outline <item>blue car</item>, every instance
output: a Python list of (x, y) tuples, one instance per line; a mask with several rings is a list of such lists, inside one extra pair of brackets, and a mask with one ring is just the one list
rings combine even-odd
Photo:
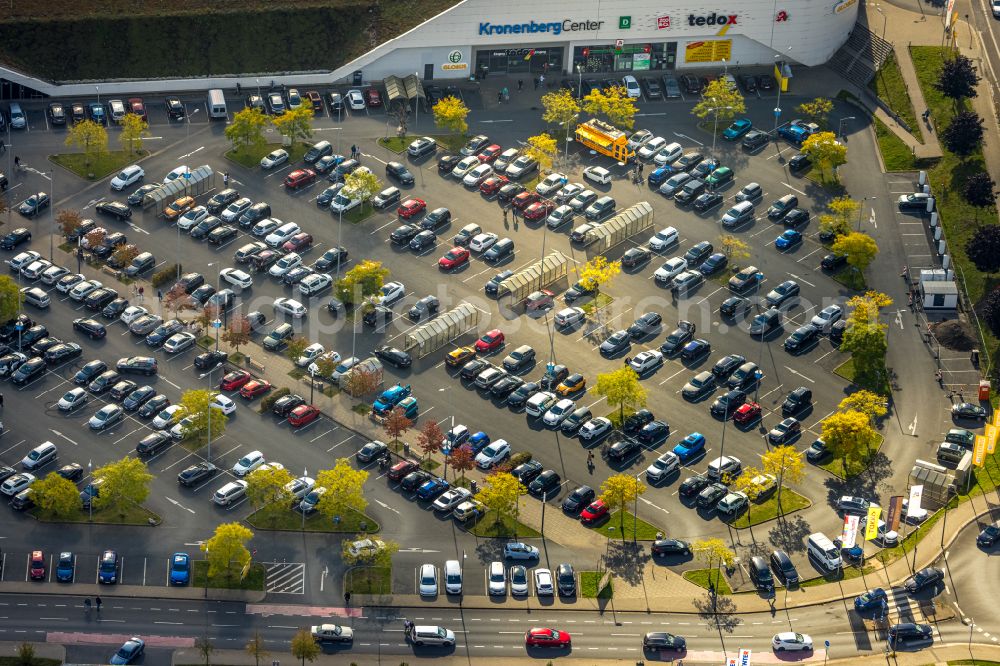
[(734, 141), (740, 138), (752, 129), (752, 124), (750, 120), (745, 118), (742, 118), (734, 121), (729, 127), (724, 130), (723, 134), (723, 138), (727, 140)]
[(188, 585), (190, 577), (190, 559), (188, 553), (174, 553), (171, 559), (170, 578), (171, 585)]
[(674, 172), (669, 166), (663, 166), (657, 168), (648, 175), (647, 180), (649, 185), (657, 187), (667, 180)]
[(375, 413), (381, 415), (390, 412), (398, 403), (411, 394), (411, 388), (409, 384), (405, 386), (398, 384), (385, 390), (373, 403), (373, 409)]
[(471, 449), (473, 453), (478, 453), (490, 443), (491, 439), (485, 432), (479, 431), (472, 435), (468, 441), (468, 445)]
[(407, 419), (414, 420), (418, 417), (419, 407), (417, 399), (411, 395), (400, 401), (396, 406), (396, 408), (401, 409), (404, 415)]
[(98, 577), (99, 584), (116, 584), (118, 580), (119, 558), (117, 552), (112, 550), (105, 550), (99, 562)]
[(130, 637), (122, 646), (109, 660), (112, 666), (124, 666), (130, 664), (143, 655), (145, 645), (143, 640), (137, 637)]
[(854, 604), (855, 610), (859, 613), (863, 613), (881, 609), (883, 605), (888, 603), (887, 594), (883, 588), (875, 588), (864, 593), (855, 598)]
[(775, 239), (775, 247), (779, 250), (786, 250), (798, 244), (802, 241), (802, 234), (798, 231), (789, 229), (785, 231)]
[(436, 477), (427, 481), (417, 489), (417, 497), (422, 500), (430, 500), (434, 498), (445, 491), (450, 487), (448, 482), (441, 478)]
[(698, 432), (693, 432), (687, 436), (673, 448), (673, 453), (678, 456), (681, 462), (685, 463), (692, 459), (704, 451), (706, 443), (706, 439), (704, 435)]
[(72, 582), (74, 577), (75, 561), (75, 555), (71, 552), (61, 552), (59, 558), (56, 570), (56, 575), (57, 581), (64, 582)]

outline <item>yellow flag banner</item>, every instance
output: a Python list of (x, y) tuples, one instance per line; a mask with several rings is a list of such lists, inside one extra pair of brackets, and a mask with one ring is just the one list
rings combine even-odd
[(878, 535), (878, 523), (881, 513), (881, 507), (873, 505), (869, 507), (867, 517), (865, 531), (865, 540), (870, 542), (875, 540)]
[(988, 423), (985, 427), (985, 435), (987, 442), (987, 454), (993, 454), (995, 450), (998, 431), (999, 430), (997, 426)]
[(975, 443), (973, 451), (973, 464), (978, 467), (983, 467), (985, 463), (985, 460), (987, 444), (986, 437), (978, 434), (975, 439)]

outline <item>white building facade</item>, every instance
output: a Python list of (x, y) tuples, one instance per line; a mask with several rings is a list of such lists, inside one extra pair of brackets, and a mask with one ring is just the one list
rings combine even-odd
[(377, 80), (389, 75), (417, 74), (422, 79), (469, 78), (494, 74), (535, 76), (604, 73), (665, 73), (670, 71), (745, 66), (771, 66), (777, 60), (809, 66), (824, 64), (847, 39), (856, 22), (859, 0), (730, 0), (726, 4), (691, 5), (689, 0), (549, 0), (545, 3), (528, 0), (466, 0), (333, 72), (336, 79), (347, 79), (360, 70), (363, 80)]

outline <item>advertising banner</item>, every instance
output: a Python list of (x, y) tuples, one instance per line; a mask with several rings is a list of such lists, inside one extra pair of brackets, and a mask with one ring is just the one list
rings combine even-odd
[(946, 29), (950, 28), (953, 24), (954, 20), (954, 12), (955, 0), (948, 0), (945, 14), (946, 20)]
[(922, 497), (923, 485), (916, 485), (911, 487), (910, 492), (908, 506), (908, 512), (911, 513), (916, 514), (921, 507), (921, 501)]
[(887, 531), (897, 531), (901, 517), (902, 509), (903, 496), (891, 496), (889, 504), (889, 509), (886, 521), (887, 525), (886, 526)]
[(691, 63), (702, 62), (719, 62), (723, 60), (731, 61), (731, 54), (732, 40), (710, 40), (708, 41), (698, 41), (688, 43), (685, 48), (685, 62)]
[(856, 544), (859, 521), (859, 517), (855, 515), (846, 515), (844, 521), (841, 538), (842, 548), (852, 548)]
[(977, 435), (975, 439), (975, 443), (973, 451), (973, 464), (978, 467), (983, 467), (985, 463), (985, 459), (987, 444), (985, 436)]
[(643, 52), (641, 53), (634, 53), (632, 57), (633, 59), (633, 71), (646, 71), (650, 70), (650, 54)]
[(878, 522), (881, 515), (881, 507), (873, 505), (869, 507), (867, 515), (865, 534), (864, 537), (866, 541), (874, 541), (878, 536)]
[(751, 666), (751, 649), (740, 649), (739, 660), (739, 666)]
[(995, 451), (997, 435), (1000, 428), (991, 424), (987, 424), (985, 427), (985, 435), (987, 442), (987, 454), (993, 454)]
[(730, 657), (732, 658), (728, 658), (726, 666), (738, 666), (738, 661), (736, 657)]

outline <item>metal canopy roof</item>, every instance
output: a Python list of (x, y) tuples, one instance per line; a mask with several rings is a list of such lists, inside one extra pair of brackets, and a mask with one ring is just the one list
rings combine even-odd
[(438, 348), (467, 331), (477, 326), (479, 322), (480, 310), (468, 303), (463, 302), (453, 309), (406, 333), (403, 342), (404, 349), (408, 351), (416, 349), (418, 357), (422, 357)]
[(525, 268), (504, 280), (498, 286), (498, 298), (510, 294), (514, 302), (519, 301), (532, 292), (553, 282), (566, 275), (569, 258), (556, 250), (539, 261)]

